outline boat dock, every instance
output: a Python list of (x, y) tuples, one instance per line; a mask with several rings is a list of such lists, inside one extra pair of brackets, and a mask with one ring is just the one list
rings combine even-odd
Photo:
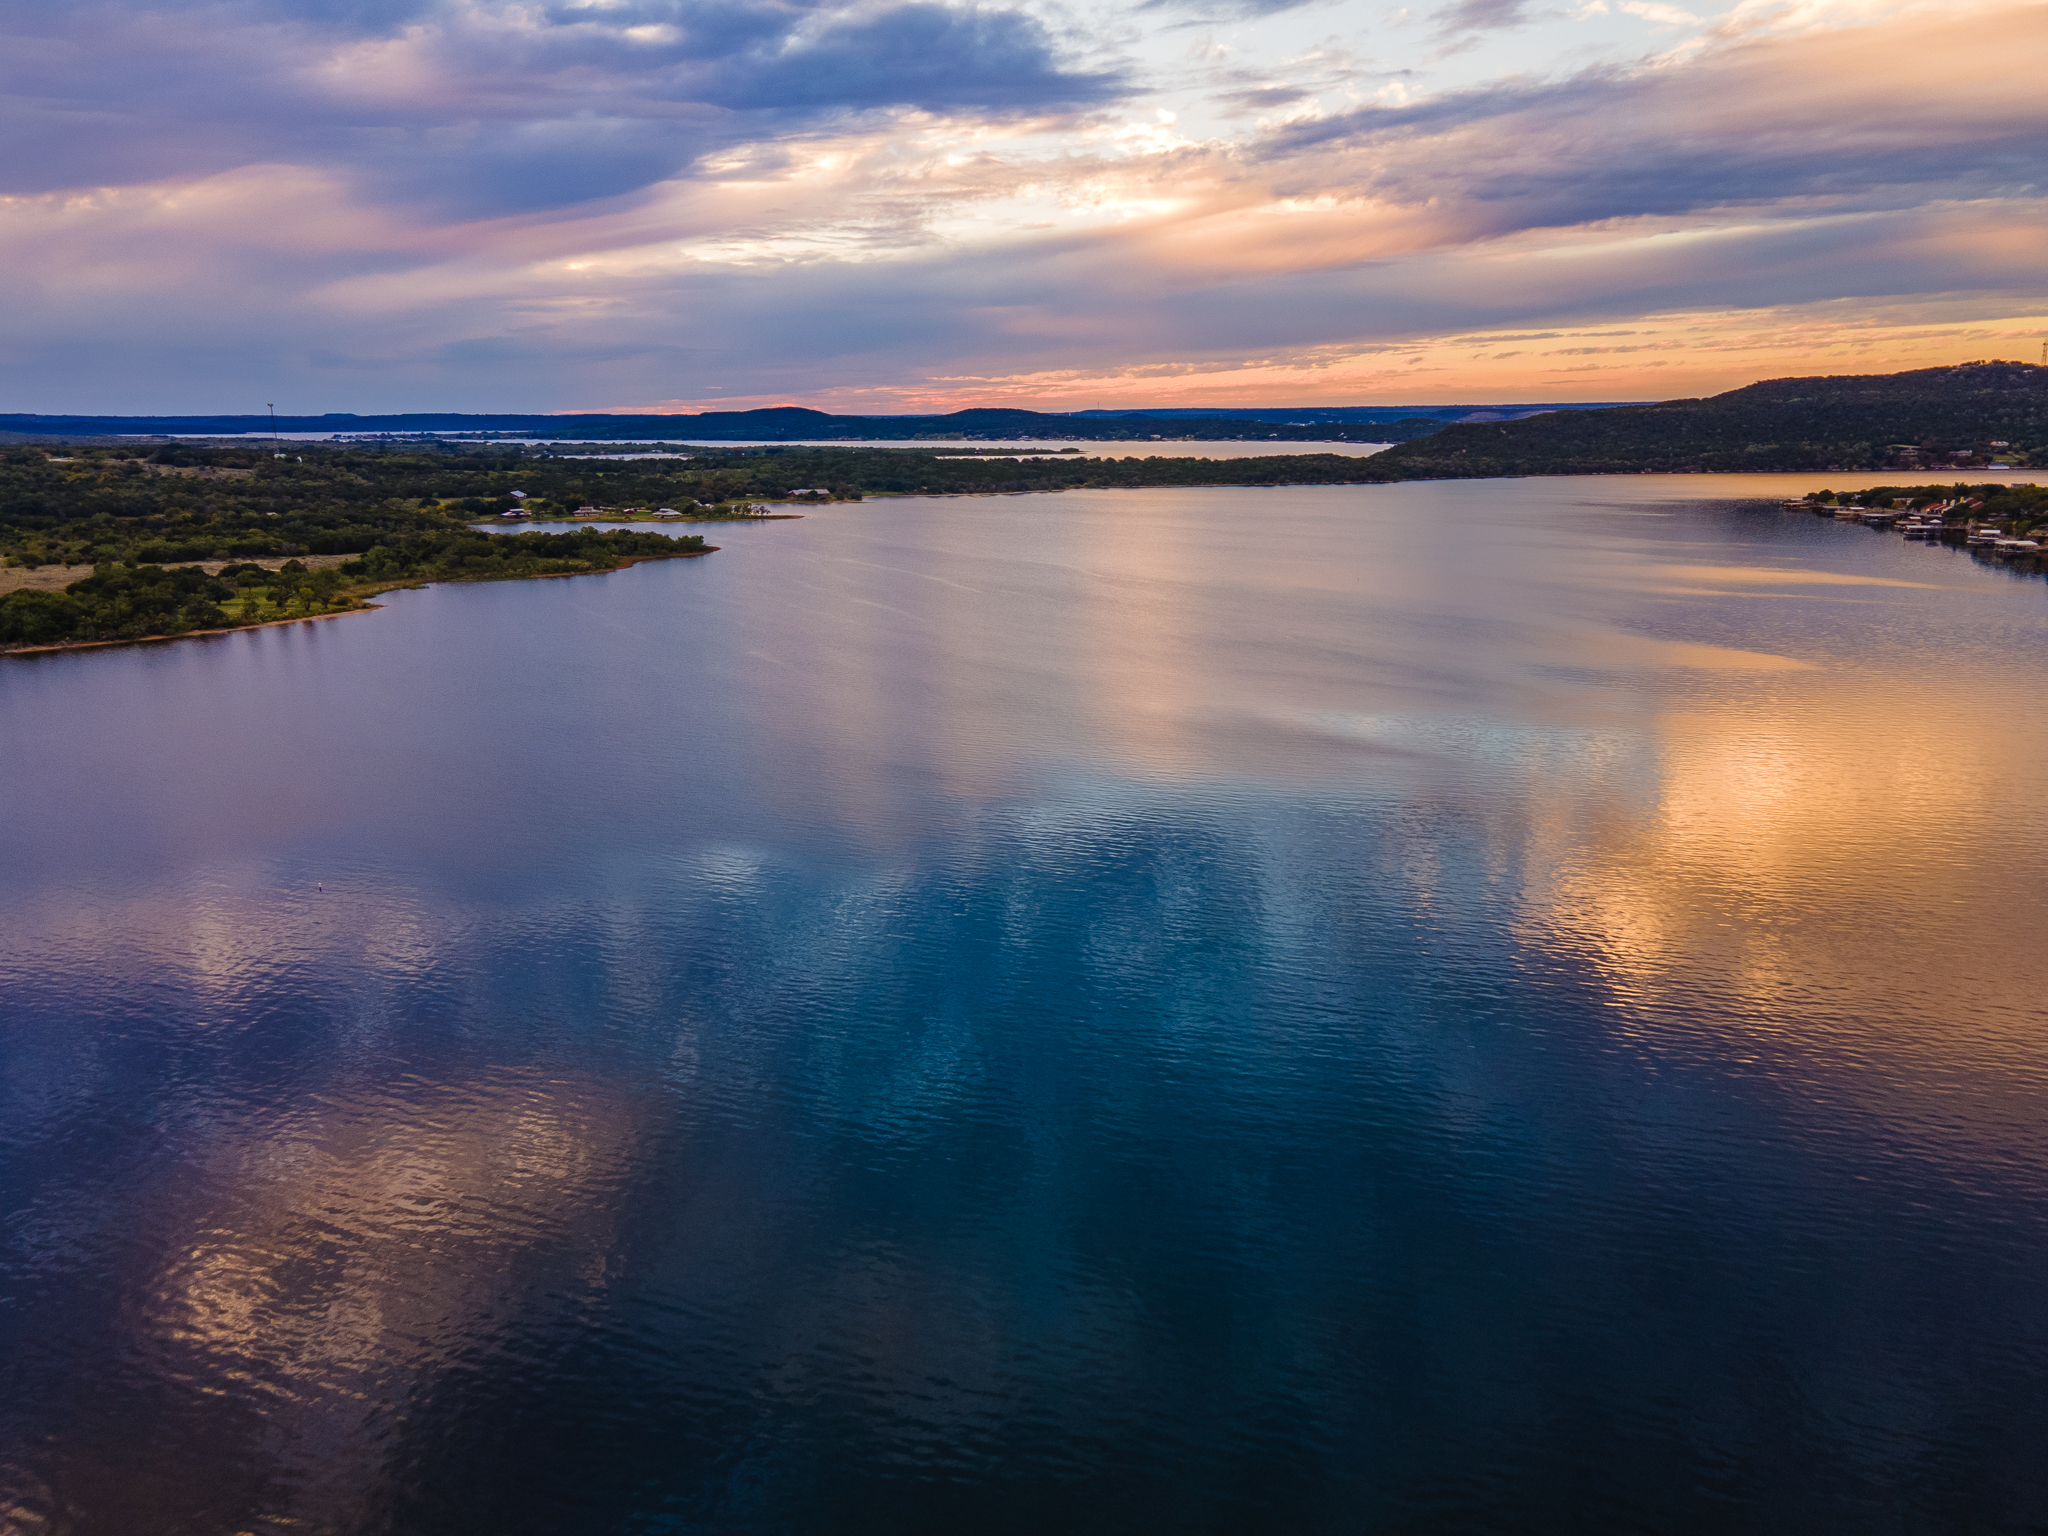
[(1804, 511), (1839, 521), (1900, 533), (1908, 541), (1967, 548), (1973, 557), (2006, 564), (2019, 571), (2048, 574), (2048, 520), (2041, 525), (2042, 539), (2025, 536), (2033, 529), (2009, 529), (1969, 516), (1982, 503), (1960, 498), (1919, 507), (1908, 506), (1901, 499), (1884, 506), (1822, 502), (1808, 498), (1782, 502), (1783, 509)]

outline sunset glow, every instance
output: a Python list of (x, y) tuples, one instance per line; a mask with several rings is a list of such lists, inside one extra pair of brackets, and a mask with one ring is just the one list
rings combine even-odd
[(9, 155), (0, 182), (0, 246), (13, 298), (0, 322), (8, 410), (441, 409), (596, 410), (799, 403), (844, 410), (1669, 398), (1790, 373), (1887, 371), (1992, 356), (2035, 359), (2048, 332), (2048, 239), (2037, 177), (2048, 31), (2041, 5), (1583, 4), (1566, 12), (1468, 0), (1422, 13), (1380, 4), (1175, 0), (1078, 12), (1035, 0), (994, 8), (786, 3), (228, 0), (119, 0), (81, 9), (7, 1)]

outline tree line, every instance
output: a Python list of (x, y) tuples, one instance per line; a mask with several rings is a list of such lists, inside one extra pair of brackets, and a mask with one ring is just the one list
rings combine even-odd
[(253, 562), (230, 563), (213, 572), (196, 565), (176, 567), (108, 562), (60, 591), (22, 590), (0, 596), (0, 649), (127, 640), (217, 630), (346, 611), (378, 592), (428, 581), (485, 581), (609, 571), (637, 560), (687, 556), (709, 552), (702, 536), (675, 538), (650, 532), (586, 529), (565, 533), (526, 532), (494, 536), (462, 527), (400, 533), (374, 545), (357, 558), (314, 568), (295, 558), (273, 568)]

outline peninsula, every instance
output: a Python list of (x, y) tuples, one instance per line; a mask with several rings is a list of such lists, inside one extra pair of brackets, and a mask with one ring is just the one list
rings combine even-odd
[(305, 559), (165, 565), (106, 562), (57, 591), (28, 583), (0, 596), (0, 654), (174, 637), (332, 615), (369, 606), (365, 599), (394, 588), (446, 581), (485, 581), (603, 573), (651, 559), (684, 558), (716, 552), (701, 537), (671, 538), (656, 534), (592, 530), (565, 534), (527, 534), (507, 538), (449, 533), (377, 546), (360, 558), (310, 565)]
[[(478, 495), (517, 472), (497, 464), (435, 463), (370, 451), (203, 450), (178, 446), (139, 455), (134, 449), (10, 449), (0, 453), (0, 615), (0, 651), (176, 636), (349, 611), (380, 591), (434, 581), (481, 581), (598, 573), (650, 559), (688, 557), (712, 552), (702, 537), (592, 528), (496, 535), (471, 526), (516, 499)], [(716, 522), (753, 515), (750, 509), (687, 503), (691, 519)], [(55, 588), (46, 572), (72, 578)]]

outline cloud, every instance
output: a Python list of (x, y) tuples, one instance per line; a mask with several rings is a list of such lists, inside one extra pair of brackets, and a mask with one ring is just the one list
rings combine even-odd
[(1438, 31), (1447, 35), (1486, 30), (1504, 30), (1527, 25), (1531, 19), (1525, 0), (1460, 0), (1457, 4), (1445, 8), (1437, 13)]
[(1280, 165), (1301, 157), (1305, 173), (1349, 182), (1353, 195), (1410, 207), (1428, 203), (1457, 209), (1452, 221), (1468, 238), (1532, 226), (1809, 201), (1830, 207), (1894, 206), (1924, 200), (2024, 195), (2039, 187), (2048, 141), (2048, 101), (2033, 84), (2048, 61), (2048, 11), (2030, 7), (1963, 18), (1729, 44), (1682, 64), (1625, 71), (1599, 69), (1562, 81), (1451, 94), (1403, 108), (1370, 107), (1289, 127), (1264, 147), (1263, 158)]
[(1332, 0), (1141, 0), (1140, 11), (1179, 11), (1198, 21), (1231, 20), (1247, 20), (1276, 15), (1316, 5), (1329, 4)]
[(1617, 7), (1620, 12), (1665, 25), (1680, 26), (1701, 25), (1701, 18), (1676, 6), (1663, 3), (1659, 0), (1619, 0)]
[(1246, 89), (1229, 93), (1218, 99), (1242, 110), (1263, 112), (1277, 110), (1310, 99), (1313, 93), (1291, 86), (1265, 86)]
[(934, 111), (972, 107), (1034, 111), (1096, 103), (1120, 93), (1122, 79), (1112, 72), (1087, 73), (1062, 69), (1042, 23), (1019, 12), (963, 10), (932, 3), (914, 3), (873, 14), (840, 17), (771, 57), (747, 56), (726, 79), (702, 91), (705, 99), (721, 105), (775, 109), (822, 103), (849, 108), (913, 105)]
[(520, 4), (510, 0), (392, 0), (315, 4), (255, 0), (64, 7), (0, 0), (0, 130), (11, 150), (0, 164), (0, 192), (32, 192), (216, 173), (253, 163), (289, 162), (361, 176), (384, 196), (431, 201), (465, 214), (551, 207), (620, 195), (674, 175), (709, 150), (876, 109), (1054, 114), (1115, 99), (1127, 85), (1117, 68), (1073, 68), (1044, 24), (1024, 11), (943, 5), (924, 0), (881, 6), (793, 0), (622, 0), (613, 4)]
[[(0, 162), (0, 265), (10, 276), (0, 346), (12, 409), (211, 408), (253, 388), (311, 409), (596, 406), (701, 398), (713, 382), (740, 396), (889, 402), (1093, 387), (1374, 391), (1386, 370), (1452, 379), (1476, 351), (1533, 388), (1554, 370), (1585, 368), (1583, 391), (1602, 399), (1666, 376), (1675, 394), (1771, 359), (1870, 359), (1850, 312), (1898, 314), (1899, 355), (1932, 362), (1996, 351), (1977, 334), (2048, 303), (2047, 101), (2035, 89), (2048, 48), (2042, 7), (1904, 17), (1824, 32), (1717, 32), (1693, 54), (1506, 82), (1222, 135), (1125, 105), (1134, 76), (1024, 11), (915, 5), (497, 5), (258, 6), (135, 10), (98, 95), (84, 94), (70, 19), (52, 7), (0, 64), (16, 71), (10, 123), (42, 125), (43, 149)], [(1256, 111), (1306, 100), (1300, 67), (1244, 86)], [(1592, 333), (1674, 314), (1622, 354)], [(1485, 339), (1551, 330), (1574, 337), (1551, 347)], [(177, 72), (187, 65), (220, 88), (214, 101)]]

